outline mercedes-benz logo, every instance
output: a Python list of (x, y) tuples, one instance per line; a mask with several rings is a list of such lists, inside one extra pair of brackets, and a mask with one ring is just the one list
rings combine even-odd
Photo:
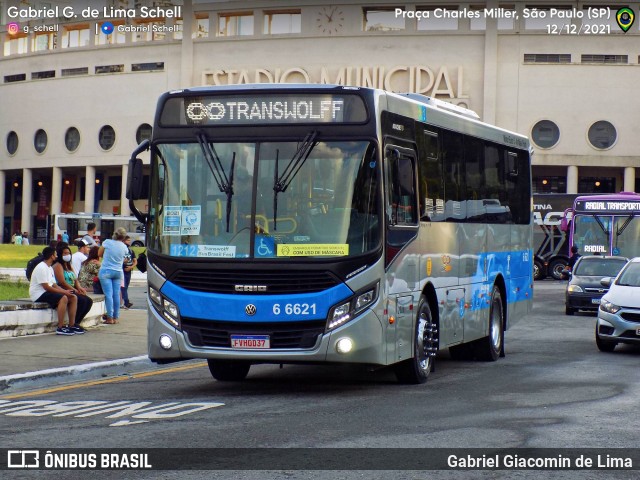
[(245, 308), (245, 312), (247, 315), (252, 316), (256, 314), (257, 310), (256, 306), (252, 304), (248, 304)]

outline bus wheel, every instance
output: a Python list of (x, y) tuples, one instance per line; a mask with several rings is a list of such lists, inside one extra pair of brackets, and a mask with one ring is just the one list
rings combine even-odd
[(217, 360), (212, 360), (207, 360), (210, 372), (215, 379), (219, 381), (240, 381), (246, 378), (251, 365), (249, 362), (239, 361)]
[(409, 384), (418, 384), (425, 383), (434, 366), (435, 358), (438, 347), (438, 336), (437, 325), (433, 322), (433, 318), (427, 301), (425, 297), (421, 297), (418, 308), (418, 313), (414, 335), (414, 353), (413, 357), (395, 365), (394, 369), (397, 378), (399, 382)]
[(144, 246), (143, 242), (139, 241), (134, 241), (133, 243), (132, 241), (132, 246), (135, 247), (142, 247)]
[(476, 349), (476, 355), (479, 360), (490, 361), (496, 361), (503, 351), (504, 333), (504, 310), (500, 291), (498, 287), (494, 285), (491, 300), (489, 323), (489, 335), (478, 341)]
[(548, 266), (548, 271), (554, 279), (559, 280), (563, 280), (563, 274), (562, 272), (567, 265), (567, 261), (561, 258), (558, 258), (551, 261)]
[(546, 276), (544, 267), (543, 263), (538, 260), (534, 260), (534, 268), (533, 272), (534, 280), (541, 280), (545, 278)]

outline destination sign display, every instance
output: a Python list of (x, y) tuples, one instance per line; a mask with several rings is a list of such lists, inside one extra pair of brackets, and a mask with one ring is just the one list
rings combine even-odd
[(585, 200), (576, 202), (576, 210), (582, 212), (608, 212), (613, 214), (618, 213), (640, 213), (640, 202), (624, 200)]
[(362, 98), (356, 95), (326, 95), (267, 93), (256, 95), (230, 95), (169, 98), (164, 106), (160, 119), (161, 126), (214, 125), (290, 124), (329, 123), (361, 123), (367, 120), (367, 112)]

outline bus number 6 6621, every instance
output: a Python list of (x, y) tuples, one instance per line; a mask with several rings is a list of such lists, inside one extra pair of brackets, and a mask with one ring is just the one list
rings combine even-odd
[(281, 306), (281, 304), (274, 304), (272, 310), (274, 315), (279, 315), (283, 312), (287, 315), (316, 315), (316, 303), (309, 304), (305, 303), (288, 303)]

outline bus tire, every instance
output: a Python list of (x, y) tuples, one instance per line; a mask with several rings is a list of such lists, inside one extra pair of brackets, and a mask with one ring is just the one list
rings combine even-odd
[(140, 241), (134, 241), (131, 246), (134, 247), (144, 247), (144, 243)]
[(544, 265), (541, 261), (537, 260), (534, 260), (534, 268), (533, 272), (534, 280), (541, 280), (545, 278), (546, 276)]
[(491, 297), (491, 301), (489, 317), (489, 335), (477, 341), (476, 348), (476, 355), (479, 360), (488, 361), (495, 361), (501, 356), (503, 356), (504, 332), (505, 319), (504, 318), (504, 309), (502, 301), (500, 289), (494, 285)]
[(548, 271), (552, 277), (556, 280), (563, 280), (563, 276), (562, 272), (568, 264), (567, 260), (560, 258), (556, 258), (549, 263), (548, 267)]
[(394, 370), (397, 378), (400, 383), (411, 384), (421, 384), (426, 382), (434, 366), (435, 358), (438, 347), (438, 335), (437, 326), (433, 319), (429, 305), (426, 297), (422, 296), (419, 301), (416, 324), (413, 341), (414, 349), (414, 353), (412, 357), (395, 365)]
[(242, 361), (217, 360), (207, 359), (209, 370), (215, 380), (222, 381), (240, 381), (245, 379), (251, 367), (251, 363)]

